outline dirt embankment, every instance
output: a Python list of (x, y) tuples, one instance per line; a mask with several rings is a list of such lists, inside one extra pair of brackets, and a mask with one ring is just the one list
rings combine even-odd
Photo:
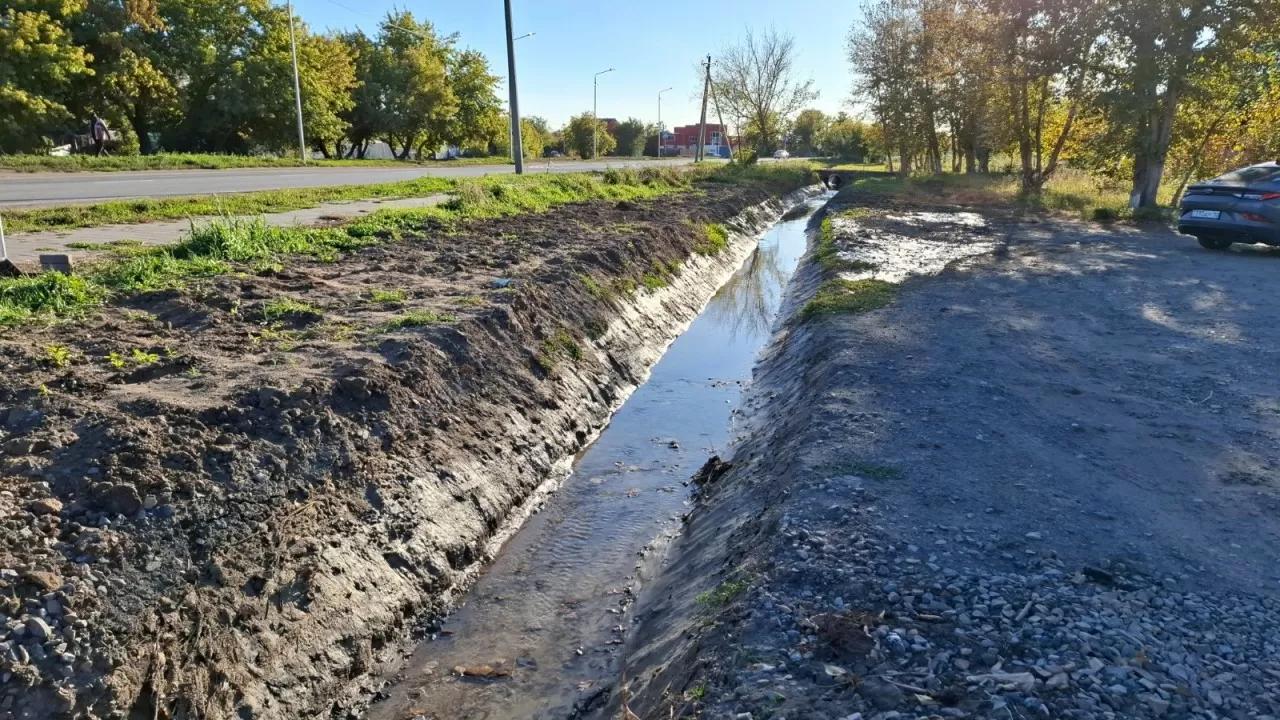
[[(836, 254), (827, 260), (850, 280), (874, 278), (894, 285), (889, 305), (858, 314), (801, 314), (785, 325), (757, 371), (750, 436), (707, 486), (661, 576), (640, 595), (630, 645), (626, 697), (637, 716), (840, 719), (971, 717), (1113, 718), (1272, 717), (1280, 712), (1279, 616), (1280, 481), (1276, 474), (1280, 384), (1268, 367), (1280, 334), (1266, 312), (1274, 286), (1275, 251), (1248, 248), (1215, 255), (1165, 230), (1094, 226), (1007, 214), (995, 208), (911, 207), (845, 193), (828, 205)], [(814, 262), (793, 281), (793, 308), (799, 311), (829, 277)]]
[[(4, 384), (0, 391), (0, 623), (0, 717), (293, 718), (322, 715), (361, 696), (360, 679), (399, 649), (411, 624), (439, 616), (501, 535), (521, 519), (740, 260), (753, 235), (785, 209), (762, 189), (708, 184), (694, 192), (641, 203), (587, 203), (372, 247), (330, 263), (304, 260), (192, 285), (190, 290), (146, 294), (75, 325), (8, 333), (0, 343)], [(731, 233), (721, 251), (709, 254), (706, 223), (724, 223)]]

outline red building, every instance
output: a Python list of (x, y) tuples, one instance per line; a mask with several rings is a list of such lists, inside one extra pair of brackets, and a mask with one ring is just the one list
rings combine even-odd
[[(698, 141), (699, 128), (697, 124), (683, 126), (678, 126), (664, 134), (662, 149), (665, 156), (690, 155), (695, 154)], [(716, 123), (706, 123), (706, 153), (711, 156), (729, 157), (731, 153), (730, 144), (737, 141), (726, 136), (726, 126)]]

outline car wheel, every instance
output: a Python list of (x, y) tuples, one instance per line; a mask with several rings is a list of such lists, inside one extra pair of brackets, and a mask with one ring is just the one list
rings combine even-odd
[(1198, 237), (1198, 242), (1203, 247), (1210, 250), (1226, 250), (1232, 245), (1233, 241), (1229, 239), (1214, 237)]

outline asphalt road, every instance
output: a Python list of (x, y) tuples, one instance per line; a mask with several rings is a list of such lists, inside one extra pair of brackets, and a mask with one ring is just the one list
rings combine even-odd
[[(65, 173), (22, 173), (0, 174), (0, 207), (51, 205), (133, 198), (241, 192), (272, 189), (364, 184), (408, 180), (424, 176), (471, 177), (513, 172), (513, 167), (505, 165), (460, 165), (453, 167), (367, 167), (267, 168), (223, 170), (190, 170)], [(525, 164), (526, 173), (556, 172), (561, 173), (600, 170), (612, 167), (647, 166), (659, 161), (610, 159), (605, 161), (579, 161), (537, 162)], [(685, 157), (660, 162), (682, 165), (692, 161)]]

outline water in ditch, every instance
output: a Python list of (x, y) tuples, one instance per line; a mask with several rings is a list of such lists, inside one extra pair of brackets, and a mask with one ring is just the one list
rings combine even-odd
[(760, 351), (769, 338), (788, 281), (805, 249), (808, 217), (828, 196), (810, 199), (803, 217), (792, 213), (762, 237), (757, 248), (655, 366), (648, 381), (626, 401), (597, 440), (579, 456), (572, 473), (555, 496), (514, 535), (433, 639), (423, 642), (367, 714), (368, 720), (510, 720), (570, 718), (594, 704), (614, 678), (627, 616), (645, 554), (676, 530), (688, 503), (687, 481), (712, 454), (723, 454), (732, 441), (732, 415)]

